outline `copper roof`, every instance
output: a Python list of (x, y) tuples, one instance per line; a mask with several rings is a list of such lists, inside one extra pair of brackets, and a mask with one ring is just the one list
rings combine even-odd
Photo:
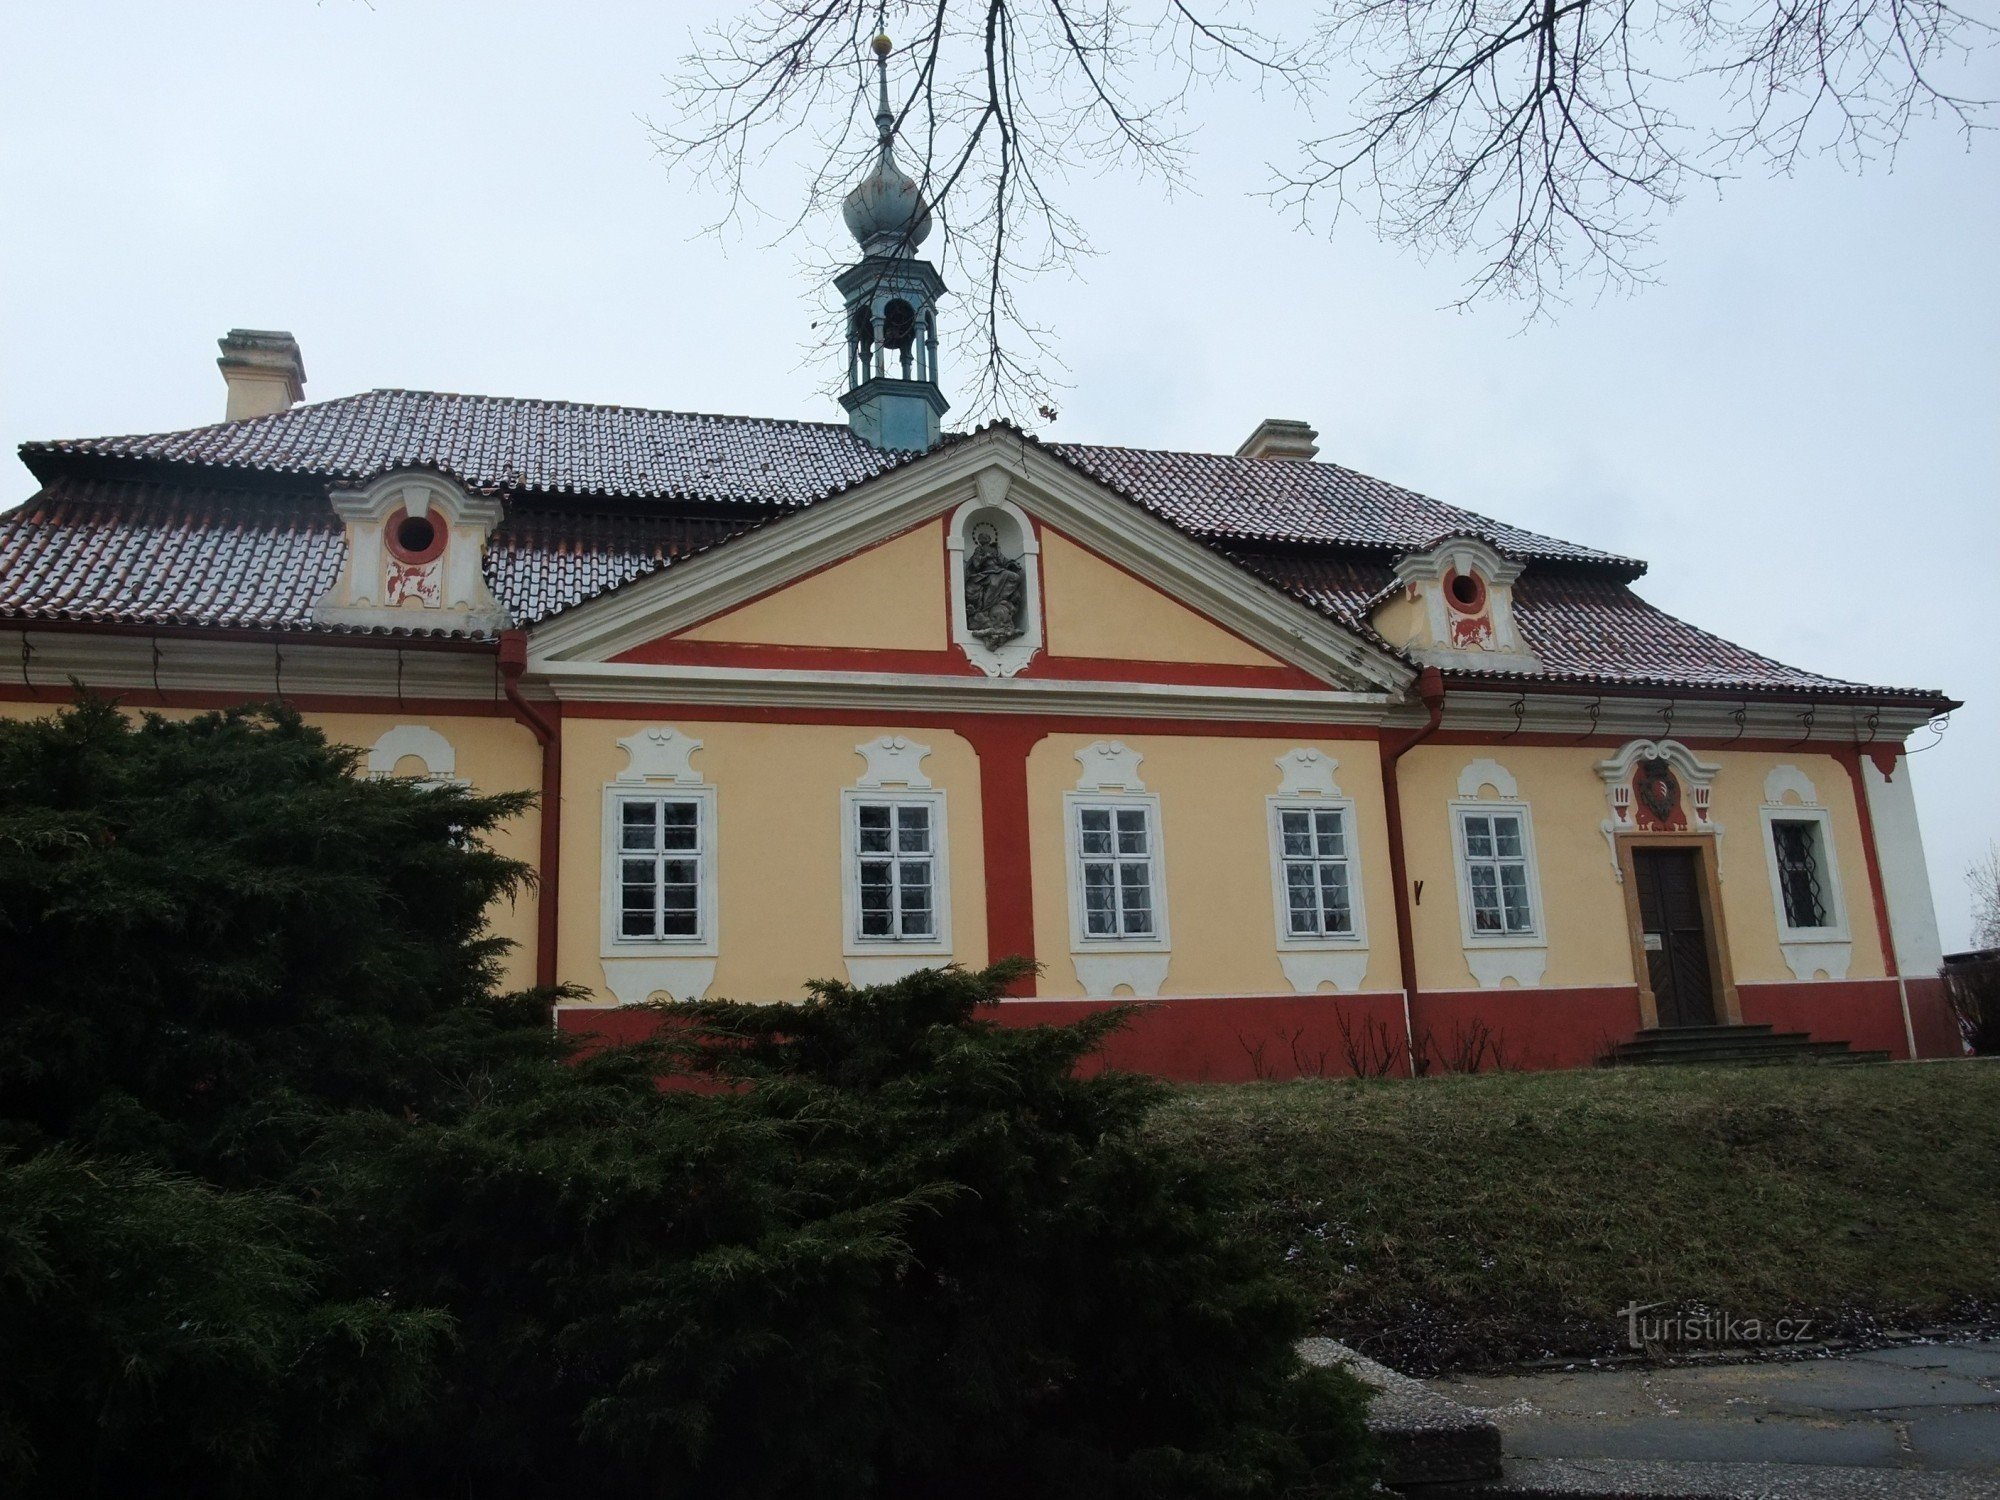
[[(880, 451), (836, 425), (386, 389), (184, 432), (24, 444), (21, 456), (45, 486), (29, 503), (0, 518), (0, 618), (155, 626), (313, 630), (312, 605), (334, 582), (343, 542), (325, 492), (404, 467), (431, 467), (507, 503), (484, 562), (489, 585), (515, 622), (531, 624), (920, 457)], [(1476, 535), (1529, 566), (1514, 589), (1518, 627), (1544, 668), (1536, 679), (1714, 691), (1939, 698), (1849, 683), (1792, 668), (1700, 630), (1644, 602), (1626, 586), (1644, 564), (1509, 526), (1333, 464), (1067, 444), (1041, 444), (1047, 452), (1386, 649), (1367, 623), (1370, 607), (1393, 581), (1394, 559), (1453, 535)]]

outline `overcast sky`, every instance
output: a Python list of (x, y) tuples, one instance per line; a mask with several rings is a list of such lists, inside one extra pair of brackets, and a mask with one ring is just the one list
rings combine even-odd
[[(1229, 451), (1266, 415), (1306, 418), (1320, 430), (1323, 456), (1508, 521), (1652, 561), (1638, 589), (1656, 604), (1792, 664), (1863, 681), (1944, 689), (1970, 702), (1913, 765), (1945, 944), (1968, 939), (1967, 865), (2000, 831), (2000, 670), (1995, 667), (2000, 531), (2000, 155), (1935, 129), (1908, 143), (1894, 171), (1849, 176), (1830, 163), (1689, 198), (1661, 237), (1663, 286), (1568, 311), (1557, 325), (1522, 332), (1518, 310), (1445, 311), (1468, 267), (1385, 248), (1357, 220), (1319, 238), (1298, 233), (1251, 195), (1293, 124), (1250, 98), (1203, 106), (1192, 190), (1166, 200), (1155, 184), (1081, 182), (1097, 254), (1078, 273), (1027, 287), (1029, 315), (1054, 329), (1072, 379), (1050, 437)], [(690, 22), (724, 5), (310, 0), (9, 0), (0, 14), (0, 442), (174, 429), (222, 418), (214, 339), (232, 325), (290, 329), (302, 342), (312, 400), (385, 385), (775, 416), (839, 418), (811, 356), (816, 245), (699, 237), (713, 209), (658, 163), (640, 116), (658, 115)], [(10, 462), (0, 506), (27, 498), (31, 477)], [(1985, 65), (1975, 83), (2000, 94), (2000, 67)]]

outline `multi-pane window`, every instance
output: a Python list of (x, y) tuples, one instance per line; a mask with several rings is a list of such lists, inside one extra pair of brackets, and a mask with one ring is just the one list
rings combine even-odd
[(856, 802), (851, 804), (855, 819), (854, 848), (858, 864), (860, 939), (885, 942), (935, 939), (938, 929), (936, 910), (936, 841), (931, 802)]
[(1295, 938), (1351, 936), (1355, 932), (1346, 814), (1342, 808), (1283, 807), (1278, 810), (1279, 838), (1288, 935)]
[(707, 857), (702, 801), (676, 798), (628, 797), (619, 801), (619, 937), (630, 940), (695, 940), (701, 937), (702, 860)]
[(1795, 930), (1829, 927), (1826, 894), (1822, 884), (1822, 862), (1820, 848), (1821, 825), (1817, 821), (1772, 820), (1771, 829), (1786, 926)]
[(1153, 838), (1148, 810), (1144, 805), (1077, 805), (1077, 852), (1081, 879), (1085, 936), (1098, 939), (1150, 938), (1156, 935)]
[(1514, 813), (1466, 812), (1460, 817), (1462, 848), (1473, 933), (1483, 936), (1533, 935), (1535, 923), (1530, 890), (1528, 856), (1522, 816)]

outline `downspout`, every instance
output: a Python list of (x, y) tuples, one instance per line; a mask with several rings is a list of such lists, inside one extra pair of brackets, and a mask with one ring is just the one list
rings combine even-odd
[(538, 862), (536, 984), (547, 989), (558, 982), (557, 945), (561, 808), (561, 722), (524, 697), (518, 683), (527, 666), (527, 638), (523, 631), (511, 630), (501, 633), (498, 662), (504, 694), (518, 721), (531, 730), (541, 748), (540, 847)]
[(1401, 977), (1408, 1064), (1414, 1077), (1413, 1009), (1418, 990), (1411, 902), (1406, 860), (1399, 786), (1399, 762), (1405, 754), (1433, 734), (1442, 722), (1446, 691), (1440, 671), (1434, 666), (1423, 667), (1416, 690), (1428, 713), (1424, 725), (1393, 738), (1379, 741)]

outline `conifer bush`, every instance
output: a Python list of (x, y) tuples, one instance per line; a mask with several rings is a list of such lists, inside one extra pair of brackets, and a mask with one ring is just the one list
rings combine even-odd
[[(502, 997), (485, 912), (528, 878), (485, 841), (524, 801), (359, 778), (356, 757), (280, 709), (137, 721), (90, 700), (49, 720), (0, 726), (0, 1183), (0, 1489), (26, 1495), (129, 1493), (663, 1497), (1306, 1496), (1354, 1493), (1366, 1485), (1358, 1394), (1341, 1376), (1298, 1366), (1301, 1306), (1229, 1233), (1232, 1185), (1141, 1133), (1155, 1084), (1076, 1070), (1118, 1016), (1067, 1028), (1002, 1028), (981, 1013), (1018, 969), (933, 970), (875, 989), (821, 983), (798, 1005), (676, 1007), (656, 1044), (572, 1057), (549, 1032), (546, 994)], [(710, 1090), (662, 1089), (674, 1070), (720, 1081)]]

